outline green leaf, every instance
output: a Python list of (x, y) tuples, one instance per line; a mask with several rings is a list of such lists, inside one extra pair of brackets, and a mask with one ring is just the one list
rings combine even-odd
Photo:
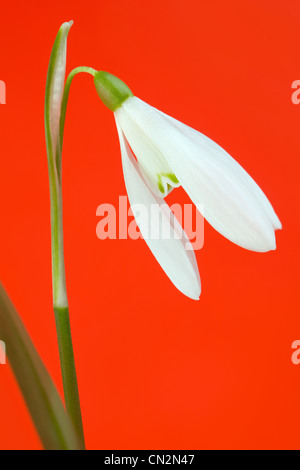
[(44, 447), (48, 450), (56, 450), (79, 449), (79, 444), (72, 423), (66, 413), (63, 405), (56, 388), (50, 376), (32, 342), (16, 310), (0, 282), (0, 339), (5, 342), (7, 356), (23, 395), (36, 428), (38, 432)]
[(51, 209), (51, 233), (52, 255), (52, 273), (54, 305), (61, 307), (68, 307), (65, 280), (63, 245), (62, 212), (61, 173), (61, 153), (60, 130), (60, 121), (62, 100), (65, 80), (67, 37), (70, 29), (72, 25), (72, 21), (63, 23), (60, 28), (55, 39), (51, 54), (49, 63), (46, 83), (44, 115), (46, 144), (48, 163)]

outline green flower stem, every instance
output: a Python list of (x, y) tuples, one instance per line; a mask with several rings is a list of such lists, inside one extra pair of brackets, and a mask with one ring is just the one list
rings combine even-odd
[(66, 408), (76, 430), (82, 449), (85, 446), (77, 380), (70, 325), (68, 303), (66, 290), (63, 239), (62, 197), (61, 183), (56, 184), (59, 179), (55, 178), (55, 184), (50, 180), (51, 218), (52, 269), (53, 285), (53, 303), (56, 325), (61, 367)]
[[(81, 442), (84, 444), (84, 437), (77, 379), (73, 349), (68, 306), (61, 307), (54, 305), (54, 309), (57, 333), (60, 357), (66, 407), (68, 413), (72, 419), (74, 425)], [(78, 67), (71, 71), (66, 81), (61, 105), (60, 128), (60, 150), (57, 154), (56, 164), (57, 168), (61, 169), (62, 146), (65, 120), (70, 87), (74, 77), (79, 73), (88, 73), (94, 76), (96, 72), (93, 68), (81, 66), (83, 67)], [(62, 201), (61, 188), (60, 183), (57, 208), (57, 217), (54, 218), (57, 224), (54, 228), (54, 245), (57, 249), (56, 251), (58, 255), (55, 262), (64, 264), (63, 243)], [(65, 287), (65, 268), (61, 269), (57, 269)], [(67, 297), (65, 289), (65, 297)]]
[(84, 449), (84, 436), (79, 397), (77, 378), (74, 357), (72, 341), (68, 307), (62, 308), (54, 307), (56, 325), (62, 374), (66, 408), (68, 413), (72, 420), (79, 439)]
[[(52, 264), (53, 302), (56, 324), (64, 392), (66, 408), (69, 415), (75, 427), (82, 449), (85, 446), (77, 380), (72, 342), (66, 286), (63, 240), (62, 186), (61, 165), (63, 135), (66, 112), (70, 86), (75, 75), (81, 72), (86, 72), (94, 75), (94, 70), (88, 67), (78, 67), (72, 71), (66, 81), (61, 106), (61, 110), (59, 126), (59, 133), (60, 137), (56, 148), (54, 148), (51, 134), (50, 117), (50, 90), (53, 72), (52, 62), (55, 62), (55, 55), (53, 61), (50, 60), (46, 89), (45, 110), (45, 124), (50, 190), (51, 212), (51, 230)], [(57, 51), (54, 44), (53, 54)]]
[(62, 146), (63, 138), (64, 128), (66, 112), (68, 99), (69, 95), (70, 87), (74, 77), (79, 73), (87, 73), (95, 77), (95, 76), (97, 72), (94, 68), (83, 66), (79, 66), (81, 67), (77, 67), (71, 71), (67, 78), (65, 85), (62, 101), (61, 109), (60, 126), (60, 141)]

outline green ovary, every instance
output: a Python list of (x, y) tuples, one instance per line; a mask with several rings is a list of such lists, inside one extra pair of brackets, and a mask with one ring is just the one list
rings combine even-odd
[(167, 179), (168, 180), (176, 185), (178, 185), (179, 182), (175, 174), (171, 173), (159, 173), (161, 174), (157, 174), (157, 183), (159, 191), (160, 191), (163, 195), (166, 191), (168, 195), (168, 193), (173, 189), (171, 183), (170, 185), (167, 181), (167, 192), (165, 189), (165, 187), (163, 183), (163, 179)]

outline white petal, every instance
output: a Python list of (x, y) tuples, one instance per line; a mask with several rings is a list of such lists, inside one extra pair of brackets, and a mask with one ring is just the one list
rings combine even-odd
[[(153, 144), (141, 130), (138, 123), (134, 119), (129, 119), (122, 105), (115, 113), (119, 124), (128, 141), (130, 141), (130, 145), (139, 163), (140, 168), (144, 178), (154, 193), (160, 197), (165, 197), (173, 187), (178, 187), (179, 185), (178, 181), (174, 180), (175, 177), (169, 164), (165, 157)], [(147, 140), (147, 145), (145, 145), (145, 140)]]
[(59, 137), (59, 125), (61, 110), (61, 105), (64, 88), (65, 78), (66, 60), (67, 37), (73, 21), (62, 23), (55, 43), (52, 54), (56, 54), (52, 59), (51, 63), (54, 69), (52, 72), (52, 79), (50, 89), (50, 104), (49, 108), (50, 118), (50, 126), (52, 141), (53, 151), (56, 151)]
[[(139, 138), (144, 138), (144, 146), (149, 140), (155, 148), (164, 155), (169, 164), (179, 181), (195, 204), (204, 204), (205, 217), (214, 228), (231, 241), (249, 250), (263, 252), (271, 250), (276, 248), (274, 229), (281, 228), (281, 224), (270, 203), (260, 188), (242, 167), (222, 148), (206, 136), (155, 109), (134, 96), (123, 103), (123, 112), (127, 118), (137, 123), (140, 130)], [(131, 135), (128, 139), (130, 144), (135, 139), (135, 135)]]
[[(157, 197), (146, 184), (138, 165), (133, 155), (116, 118), (117, 127), (119, 135), (121, 149), (124, 177), (131, 208), (136, 219), (137, 224), (148, 246), (167, 275), (176, 287), (187, 296), (195, 300), (199, 299), (201, 289), (200, 284), (200, 278), (194, 252), (187, 237), (179, 223), (163, 199)], [(143, 205), (148, 215), (151, 213), (151, 208), (155, 206), (159, 213), (161, 224), (149, 227), (149, 218), (144, 212), (138, 213), (136, 208), (138, 204)], [(167, 233), (171, 233), (175, 230), (179, 238), (171, 237), (164, 239), (162, 234)], [(151, 229), (151, 234), (147, 232)], [(156, 236), (152, 237), (154, 232)]]

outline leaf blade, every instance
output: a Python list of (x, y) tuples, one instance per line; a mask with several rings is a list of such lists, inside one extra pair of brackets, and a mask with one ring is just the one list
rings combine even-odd
[(63, 405), (56, 388), (50, 376), (32, 342), (16, 310), (0, 282), (0, 338), (5, 342), (7, 356), (28, 408), (35, 426), (46, 450), (56, 450), (79, 449), (80, 447), (72, 424), (66, 413)]

